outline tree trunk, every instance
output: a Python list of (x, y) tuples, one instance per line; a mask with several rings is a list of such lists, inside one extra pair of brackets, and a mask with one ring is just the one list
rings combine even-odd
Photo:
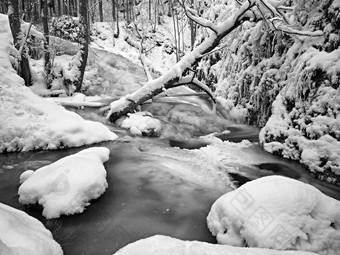
[(56, 0), (57, 8), (56, 14), (59, 18), (62, 14), (61, 1), (62, 0)]
[(50, 52), (49, 43), (49, 32), (48, 19), (49, 7), (47, 1), (48, 0), (45, 0), (41, 3), (43, 4), (42, 9), (43, 7), (43, 13), (42, 17), (44, 34), (45, 39), (44, 44), (44, 70), (46, 77), (46, 85), (48, 89), (50, 88), (51, 84), (51, 78), (50, 80), (51, 70)]
[(99, 0), (99, 14), (100, 22), (103, 22), (104, 21), (103, 16), (103, 9), (102, 0)]
[(130, 9), (129, 0), (126, 0), (126, 20), (128, 24), (130, 21)]
[(75, 6), (75, 17), (78, 17), (79, 15), (79, 0), (75, 0), (74, 2)]
[(112, 0), (112, 15), (113, 21), (116, 21), (116, 0)]
[(154, 14), (154, 25), (153, 32), (156, 32), (157, 25), (158, 9), (158, 0), (153, 0), (155, 1)]
[(152, 18), (152, 13), (151, 11), (152, 7), (151, 9), (152, 5), (152, 0), (149, 0), (149, 19), (151, 22)]
[[(90, 10), (91, 14), (91, 23), (94, 23), (95, 22), (95, 18), (96, 4), (95, 0), (90, 0), (91, 5), (90, 3), (91, 12)], [(80, 10), (80, 15), (82, 15), (81, 11), (82, 12), (81, 10)], [(83, 1), (87, 1), (89, 0), (85, 0)], [(79, 0), (81, 1), (83, 0)]]
[[(191, 31), (190, 29), (191, 41), (191, 50), (195, 49), (194, 48), (194, 46), (196, 38), (196, 31), (197, 25), (193, 20), (189, 20), (190, 27)], [(191, 8), (193, 8), (194, 0), (191, 0)]]
[[(10, 5), (10, 9), (8, 15), (11, 30), (13, 38), (13, 41), (15, 48), (19, 49), (20, 47), (20, 43), (18, 39), (19, 34), (21, 31), (20, 19), (19, 14), (19, 4), (17, 0), (11, 0)], [(20, 76), (24, 79), (25, 83), (26, 86), (30, 86), (32, 85), (30, 68), (29, 66), (29, 62), (27, 54), (23, 50), (21, 57), (21, 58), (18, 63), (18, 69), (17, 71)]]
[(118, 5), (116, 5), (117, 9), (116, 10), (116, 33), (114, 34), (114, 38), (118, 38), (120, 33), (119, 22), (119, 14)]
[(78, 80), (75, 82), (76, 92), (80, 92), (81, 90), (82, 84), (83, 82), (85, 69), (87, 61), (88, 54), (89, 36), (89, 24), (88, 13), (89, 5), (88, 0), (81, 0), (83, 1), (79, 1), (80, 19), (79, 18), (80, 25), (82, 29), (82, 38), (80, 38), (81, 46), (80, 50), (81, 50), (80, 60), (79, 73)]

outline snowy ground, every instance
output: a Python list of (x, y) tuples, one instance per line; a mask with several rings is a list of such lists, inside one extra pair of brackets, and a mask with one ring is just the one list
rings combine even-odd
[(23, 81), (15, 72), (12, 67), (9, 54), (12, 53), (16, 54), (10, 43), (10, 33), (7, 16), (0, 14), (0, 24), (2, 28), (0, 32), (0, 69), (2, 76), (0, 100), (2, 101), (2, 106), (0, 110), (0, 114), (2, 121), (0, 125), (0, 152), (21, 151), (40, 149), (55, 149), (64, 147), (77, 146), (116, 139), (118, 137), (106, 127), (100, 123), (85, 120), (78, 115), (68, 111), (54, 103), (45, 101), (35, 94), (28, 88), (23, 85)]
[(230, 255), (297, 255), (317, 255), (314, 253), (305, 252), (297, 251), (279, 251), (266, 249), (256, 248), (245, 248), (235, 247), (227, 245), (219, 245), (201, 242), (193, 241), (184, 241), (170, 237), (157, 235), (144, 239), (138, 241), (134, 243), (130, 244), (118, 251), (115, 255), (136, 255), (141, 254), (156, 255), (160, 254), (165, 255)]
[(53, 239), (51, 232), (46, 229), (40, 221), (19, 210), (10, 207), (4, 204), (0, 203), (0, 226), (1, 230), (0, 235), (0, 254), (7, 255), (62, 255), (63, 253), (61, 247)]

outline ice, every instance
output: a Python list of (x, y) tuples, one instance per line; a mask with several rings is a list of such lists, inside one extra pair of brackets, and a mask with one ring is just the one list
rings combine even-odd
[(114, 254), (117, 255), (137, 255), (141, 254), (156, 255), (225, 255), (294, 255), (311, 255), (316, 253), (289, 251), (279, 251), (267, 249), (255, 248), (247, 248), (235, 247), (228, 245), (220, 245), (207, 243), (203, 242), (193, 241), (184, 241), (166, 236), (157, 235), (148, 238), (137, 241), (124, 247)]
[(222, 196), (213, 204), (207, 220), (210, 231), (215, 235), (219, 243), (239, 246), (260, 247), (271, 248), (280, 250), (289, 249), (310, 251), (320, 254), (334, 255), (339, 253), (340, 247), (340, 201), (336, 200), (325, 195), (313, 186), (289, 178), (278, 176), (268, 176), (247, 183), (237, 189)]
[(62, 255), (63, 252), (59, 244), (54, 241), (51, 232), (44, 227), (42, 223), (27, 214), (26, 213), (8, 206), (4, 204), (0, 203), (0, 254), (7, 255)]
[[(103, 165), (109, 158), (110, 150), (103, 147), (93, 147), (81, 151), (75, 154), (63, 158), (49, 165), (43, 167), (37, 170), (26, 180), (22, 184), (19, 188), (19, 202), (23, 204), (33, 204), (38, 203), (44, 207), (42, 215), (48, 218), (57, 218), (64, 214), (66, 215), (84, 212), (86, 206), (90, 205), (89, 200), (99, 198), (105, 191), (108, 186), (106, 179), (106, 171)], [(24, 180), (23, 176), (27, 175), (27, 171), (21, 175), (20, 179)]]

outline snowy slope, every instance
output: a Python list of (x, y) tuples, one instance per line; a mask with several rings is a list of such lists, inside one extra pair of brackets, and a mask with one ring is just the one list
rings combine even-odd
[(20, 180), (23, 184), (19, 188), (19, 202), (23, 204), (33, 204), (38, 203), (44, 207), (43, 214), (46, 218), (58, 218), (62, 213), (67, 215), (84, 212), (86, 206), (90, 205), (89, 200), (99, 198), (105, 191), (108, 186), (106, 179), (106, 171), (103, 165), (109, 158), (110, 150), (103, 147), (93, 147), (81, 151), (73, 155), (61, 159), (51, 164), (41, 168), (32, 173), (29, 169), (21, 175)]
[(323, 194), (319, 190), (312, 186), (286, 177), (276, 176), (268, 176), (247, 183), (237, 189), (222, 196), (213, 204), (210, 212), (207, 218), (209, 228), (213, 235), (216, 236), (219, 243), (239, 246), (260, 247), (270, 248), (282, 250), (287, 249), (301, 250), (315, 252), (319, 254), (336, 255), (340, 250), (340, 202)]
[(63, 253), (61, 247), (53, 239), (51, 232), (46, 229), (41, 222), (23, 212), (0, 203), (0, 254), (5, 255), (62, 255)]
[(11, 151), (25, 151), (37, 149), (55, 149), (65, 147), (78, 146), (116, 139), (117, 136), (106, 127), (103, 124), (85, 120), (78, 115), (68, 111), (62, 107), (52, 102), (47, 102), (31, 92), (31, 90), (23, 85), (23, 80), (16, 74), (11, 65), (9, 53), (16, 53), (10, 44), (10, 33), (7, 16), (0, 14), (0, 71), (2, 76), (0, 83), (0, 99), (1, 103), (0, 114), (1, 118), (0, 129), (0, 152)]
[(124, 247), (114, 254), (117, 255), (138, 255), (142, 254), (153, 255), (218, 255), (294, 255), (311, 255), (316, 253), (290, 251), (279, 251), (267, 249), (255, 248), (245, 248), (235, 247), (227, 245), (219, 245), (195, 241), (185, 241), (165, 236), (157, 235), (148, 238), (137, 241)]

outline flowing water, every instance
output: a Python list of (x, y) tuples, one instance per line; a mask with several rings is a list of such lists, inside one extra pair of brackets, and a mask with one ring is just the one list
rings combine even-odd
[[(17, 192), (19, 185), (19, 175), (27, 169), (35, 170), (66, 156), (77, 152), (83, 148), (4, 154), (0, 156), (0, 202), (21, 210), (38, 219), (51, 231), (56, 241), (60, 243), (66, 255), (97, 254), (112, 254), (120, 248), (136, 240), (157, 234), (161, 234), (182, 239), (215, 242), (206, 225), (206, 217), (213, 202), (221, 195), (248, 181), (267, 175), (279, 174), (310, 183), (329, 195), (340, 199), (339, 188), (312, 179), (302, 165), (267, 153), (257, 144), (258, 129), (243, 125), (235, 124), (212, 115), (209, 111), (209, 106), (200, 99), (191, 97), (152, 104), (144, 107), (162, 121), (164, 134), (159, 138), (149, 138), (131, 137), (126, 132), (111, 126), (121, 137), (113, 142), (99, 144), (110, 149), (111, 153), (109, 161), (105, 163), (109, 187), (101, 197), (91, 203), (83, 213), (71, 216), (63, 216), (57, 219), (47, 220), (41, 216), (42, 209), (38, 206), (24, 206), (19, 204)], [(211, 144), (211, 140), (198, 137), (217, 131), (216, 137), (230, 142)], [(84, 117), (105, 121), (101, 116), (89, 109), (79, 111)], [(247, 143), (241, 141), (245, 139), (251, 141)], [(223, 131), (229, 129), (229, 133)]]

